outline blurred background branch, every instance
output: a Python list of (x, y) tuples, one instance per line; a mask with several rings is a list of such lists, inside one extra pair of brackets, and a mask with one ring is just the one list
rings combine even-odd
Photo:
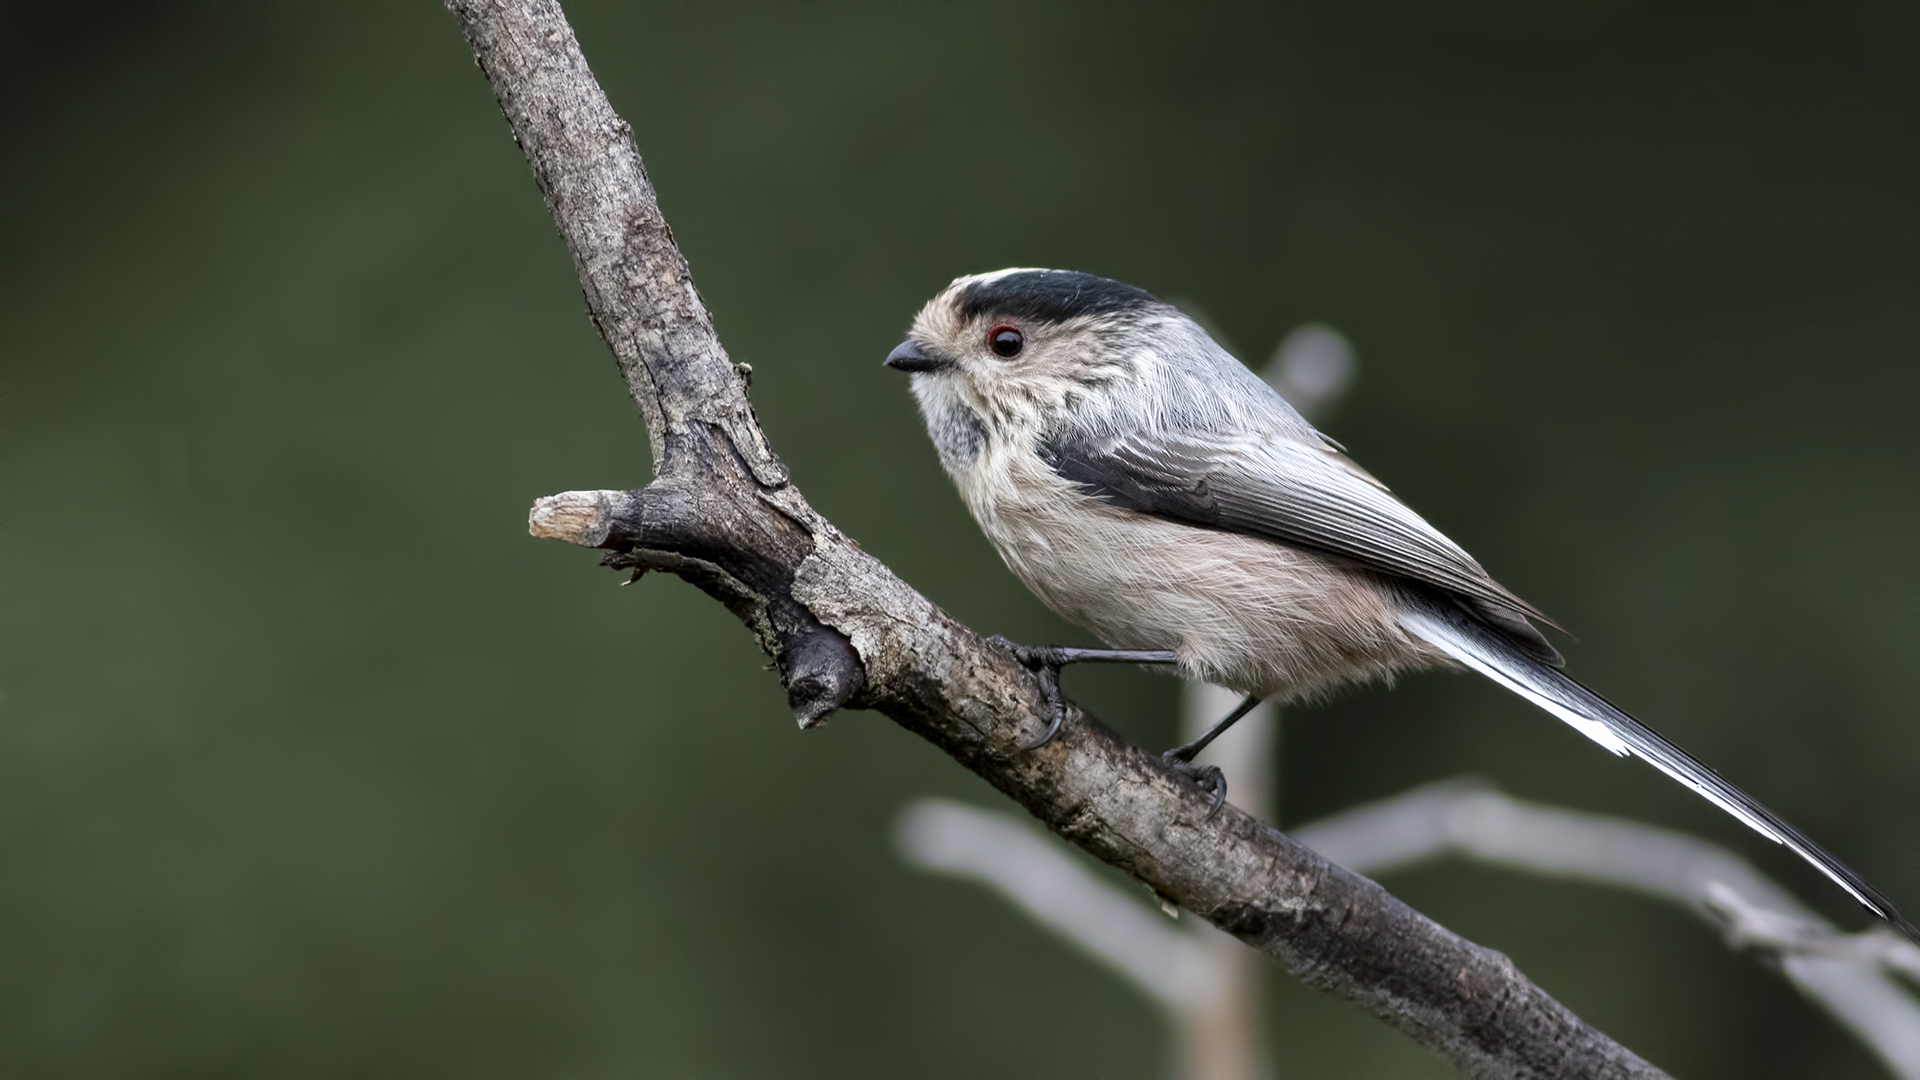
[(1878, 928), (1856, 933), (1842, 933), (1817, 917), (1769, 910), (1749, 903), (1736, 891), (1715, 880), (1706, 887), (1703, 903), (1709, 913), (1720, 923), (1730, 944), (1784, 957), (1799, 956), (1843, 959), (1880, 966), (1913, 982), (1920, 982), (1920, 947), (1898, 934)]
[(1795, 987), (1869, 1047), (1898, 1078), (1920, 1078), (1920, 1002), (1889, 973), (1910, 955), (1911, 945), (1895, 960), (1880, 950), (1815, 949), (1798, 952), (1757, 928), (1789, 926), (1834, 942), (1833, 926), (1748, 863), (1715, 844), (1668, 830), (1611, 817), (1549, 807), (1508, 797), (1475, 780), (1438, 784), (1326, 818), (1292, 831), (1296, 838), (1359, 873), (1389, 873), (1447, 855), (1517, 870), (1631, 890), (1682, 906), (1729, 933), (1729, 944), (1768, 953)]
[[(1917, 974), (1915, 946), (1886, 931), (1845, 936), (1744, 861), (1713, 844), (1660, 828), (1516, 800), (1472, 779), (1439, 783), (1290, 830), (1297, 839), (1358, 873), (1389, 874), (1423, 862), (1454, 857), (1519, 871), (1625, 889), (1681, 905), (1725, 932), (1729, 945), (1761, 953), (1810, 1000), (1866, 1045), (1901, 1080), (1920, 1079), (1920, 1002), (1892, 974)], [(1187, 1080), (1244, 1080), (1269, 1074), (1246, 999), (1260, 976), (1237, 963), (1246, 949), (1217, 950), (1212, 936), (1181, 932), (1172, 922), (1154, 920), (1149, 905), (1097, 879), (1052, 840), (1013, 818), (945, 800), (925, 799), (909, 805), (899, 817), (895, 841), (902, 855), (917, 866), (982, 882), (1149, 996), (1164, 1010), (1176, 1043), (1174, 1075)]]

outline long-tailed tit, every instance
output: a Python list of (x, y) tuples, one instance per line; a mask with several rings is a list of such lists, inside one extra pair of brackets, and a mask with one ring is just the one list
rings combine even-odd
[(1314, 429), (1283, 399), (1178, 310), (1137, 287), (1079, 272), (1013, 269), (958, 279), (926, 305), (886, 364), (913, 373), (912, 386), (941, 462), (1005, 563), (1047, 606), (1122, 651), (1020, 649), (1057, 695), (1058, 664), (1088, 659), (1170, 661), (1187, 678), (1211, 681), (1248, 695), (1246, 703), (1203, 738), (1167, 753), (1169, 764), (1224, 798), (1219, 771), (1191, 764), (1195, 753), (1259, 699), (1294, 700), (1416, 669), (1464, 664), (1528, 699), (1617, 755), (1634, 754), (1811, 863), (1882, 919), (1917, 936), (1888, 900), (1845, 865), (1742, 791), (1563, 672), (1561, 657), (1533, 623), (1550, 623)]

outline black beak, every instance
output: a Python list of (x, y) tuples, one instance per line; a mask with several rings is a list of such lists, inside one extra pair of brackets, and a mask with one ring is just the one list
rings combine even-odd
[(949, 362), (926, 351), (916, 342), (908, 340), (895, 347), (888, 355), (884, 362), (886, 366), (908, 372), (931, 372), (950, 366)]

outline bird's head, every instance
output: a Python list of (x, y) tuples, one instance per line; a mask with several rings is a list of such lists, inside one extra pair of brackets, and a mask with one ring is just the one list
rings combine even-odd
[(1083, 391), (1125, 376), (1135, 366), (1146, 323), (1184, 319), (1176, 309), (1137, 287), (1089, 274), (1059, 270), (1009, 269), (957, 279), (927, 303), (916, 317), (908, 337), (887, 356), (886, 365), (915, 374), (916, 391), (942, 386), (967, 393), (972, 405), (995, 413), (1055, 406), (1077, 387)]
[(1052, 428), (1126, 391), (1165, 350), (1155, 345), (1199, 331), (1178, 310), (1138, 287), (1089, 274), (1045, 269), (1010, 269), (959, 278), (928, 302), (915, 318), (908, 337), (885, 358), (888, 366), (914, 374), (913, 387), (943, 462), (951, 472), (968, 465), (987, 439), (1024, 435)]

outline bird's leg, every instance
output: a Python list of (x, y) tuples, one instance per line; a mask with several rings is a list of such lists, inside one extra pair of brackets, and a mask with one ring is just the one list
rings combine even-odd
[(988, 644), (1009, 651), (1024, 666), (1035, 672), (1039, 679), (1048, 710), (1049, 722), (1047, 730), (1037, 739), (1021, 749), (1033, 750), (1044, 746), (1057, 735), (1064, 720), (1066, 709), (1059, 687), (1061, 670), (1066, 664), (1091, 662), (1144, 664), (1149, 663), (1178, 663), (1176, 652), (1155, 650), (1113, 650), (1021, 645), (996, 635), (988, 639)]
[(1253, 709), (1262, 700), (1258, 695), (1248, 695), (1234, 710), (1197, 739), (1163, 753), (1163, 762), (1176, 772), (1190, 779), (1213, 794), (1213, 804), (1207, 816), (1208, 821), (1219, 813), (1225, 801), (1227, 786), (1223, 772), (1216, 766), (1194, 766), (1193, 760), (1205, 747)]

